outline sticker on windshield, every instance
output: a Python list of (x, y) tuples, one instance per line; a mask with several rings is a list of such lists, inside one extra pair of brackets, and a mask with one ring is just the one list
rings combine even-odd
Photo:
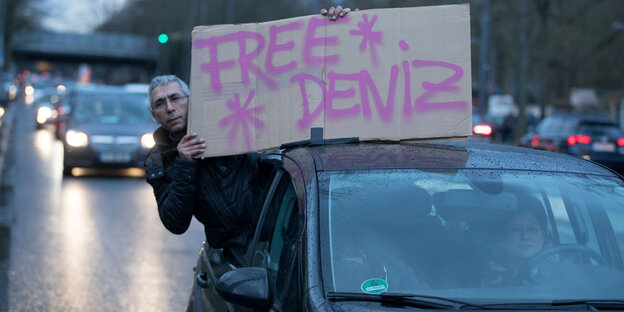
[(362, 283), (361, 288), (362, 291), (366, 293), (373, 294), (378, 294), (386, 291), (388, 287), (388, 285), (386, 281), (382, 279), (381, 279), (373, 278), (375, 279), (370, 279)]

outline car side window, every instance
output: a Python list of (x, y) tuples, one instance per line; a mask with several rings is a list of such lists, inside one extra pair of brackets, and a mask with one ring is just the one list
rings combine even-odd
[(266, 216), (263, 222), (257, 244), (254, 251), (252, 266), (257, 267), (265, 267), (270, 275), (271, 288), (277, 303), (281, 305), (288, 289), (284, 286), (290, 285), (294, 263), (296, 256), (296, 248), (301, 232), (300, 218), (297, 207), (297, 199), (294, 187), (288, 175), (283, 175), (267, 209), (268, 209)]

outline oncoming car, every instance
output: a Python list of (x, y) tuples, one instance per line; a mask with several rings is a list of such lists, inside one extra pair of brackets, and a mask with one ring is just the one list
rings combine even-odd
[(69, 95), (69, 111), (64, 118), (65, 129), (62, 133), (64, 152), (64, 163), (63, 174), (70, 175), (73, 167), (106, 168), (119, 168), (142, 167), (146, 155), (150, 148), (155, 144), (152, 136), (155, 126), (148, 108), (145, 95), (128, 93), (122, 87), (104, 86), (95, 86), (87, 88), (75, 90)]
[(211, 248), (204, 244), (199, 254), (188, 311), (329, 311), (449, 309), (539, 309), (624, 310), (624, 182), (621, 176), (600, 165), (568, 155), (508, 146), (469, 142), (393, 144), (363, 143), (306, 145), (263, 154), (264, 163), (273, 165), (272, 182), (261, 202), (259, 222), (249, 237), (247, 249), (240, 252)]

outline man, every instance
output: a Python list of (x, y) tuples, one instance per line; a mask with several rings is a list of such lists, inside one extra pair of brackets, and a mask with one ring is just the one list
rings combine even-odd
[[(264, 187), (266, 175), (258, 160), (259, 156), (255, 153), (243, 155), (215, 157), (198, 160), (195, 156), (201, 155), (206, 147), (205, 141), (195, 133), (187, 133), (187, 114), (190, 92), (187, 84), (178, 77), (171, 75), (156, 76), (152, 81), (149, 88), (150, 109), (153, 118), (160, 126), (153, 134), (156, 144), (148, 154), (145, 163), (146, 178), (148, 183), (152, 185), (157, 202), (160, 219), (166, 228), (173, 233), (182, 235), (188, 228), (193, 216), (204, 225), (207, 243), (214, 248), (225, 248), (226, 255), (240, 256), (247, 240), (249, 231), (253, 229), (258, 214), (257, 203)], [(332, 20), (345, 16), (350, 10), (339, 7), (321, 10), (321, 14)]]
[(166, 228), (173, 233), (182, 234), (187, 230), (193, 215), (204, 225), (207, 243), (214, 248), (232, 247), (241, 248), (245, 246), (247, 235), (253, 224), (256, 217), (255, 208), (263, 186), (256, 154), (206, 158), (200, 160), (192, 158), (203, 153), (206, 146), (205, 141), (194, 133), (186, 134), (189, 96), (189, 88), (185, 82), (173, 75), (156, 76), (149, 86), (149, 94), (152, 117), (161, 126), (153, 133), (156, 144), (148, 154), (145, 164), (147, 182), (153, 187), (157, 202), (160, 219)]

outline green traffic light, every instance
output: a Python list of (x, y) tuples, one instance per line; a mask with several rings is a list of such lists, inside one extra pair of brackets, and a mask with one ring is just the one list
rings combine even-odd
[(166, 43), (168, 40), (168, 35), (163, 33), (158, 36), (158, 41), (162, 44)]

